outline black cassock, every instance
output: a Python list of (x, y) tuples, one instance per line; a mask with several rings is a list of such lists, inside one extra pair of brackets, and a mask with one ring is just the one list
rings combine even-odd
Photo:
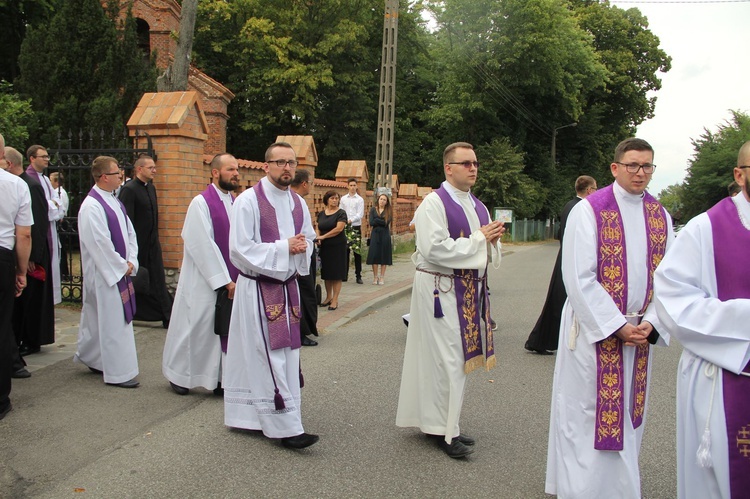
[(317, 324), (318, 310), (318, 301), (316, 293), (316, 251), (314, 247), (310, 265), (310, 273), (306, 276), (298, 276), (297, 279), (299, 289), (301, 309), (302, 316), (300, 321), (301, 329), (301, 336), (311, 335), (318, 336)]
[(148, 272), (149, 283), (148, 292), (142, 292), (136, 291), (136, 320), (169, 322), (173, 300), (166, 287), (164, 268), (158, 229), (158, 208), (156, 192), (152, 182), (145, 184), (135, 177), (120, 188), (119, 198), (123, 203), (136, 233), (138, 246), (138, 262), (140, 268), (146, 268)]
[[(54, 343), (54, 304), (50, 248), (48, 238), (50, 224), (48, 218), (48, 204), (44, 189), (40, 182), (24, 172), (19, 176), (28, 184), (31, 200), (31, 205), (34, 223), (31, 229), (32, 246), (29, 260), (43, 267), (47, 275), (44, 282), (27, 275), (27, 287), (19, 297), (14, 300), (13, 327), (17, 343), (32, 348)], [(57, 233), (52, 236), (57, 238)]]
[(562, 259), (562, 241), (568, 216), (572, 208), (582, 199), (577, 197), (568, 202), (564, 207), (560, 215), (560, 225), (559, 238), (561, 246), (557, 256), (543, 310), (527, 340), (525, 348), (531, 350), (557, 350), (562, 309), (567, 298), (567, 294), (564, 286), (561, 267)]

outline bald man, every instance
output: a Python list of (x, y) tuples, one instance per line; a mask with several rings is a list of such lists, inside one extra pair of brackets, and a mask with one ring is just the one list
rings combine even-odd
[(725, 198), (704, 213), (692, 219), (681, 232), (655, 273), (654, 289), (657, 312), (661, 321), (683, 346), (677, 380), (677, 436), (678, 498), (728, 497), (747, 497), (750, 481), (743, 441), (750, 418), (750, 403), (746, 394), (750, 391), (750, 294), (750, 266), (747, 262), (747, 253), (750, 246), (750, 140), (740, 148), (737, 164), (733, 169), (734, 179), (741, 188), (740, 194)]

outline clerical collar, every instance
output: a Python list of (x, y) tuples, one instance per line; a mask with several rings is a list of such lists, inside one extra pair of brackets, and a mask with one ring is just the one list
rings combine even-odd
[(746, 229), (750, 230), (750, 203), (744, 196), (741, 191), (739, 194), (731, 198), (735, 205), (738, 211), (739, 218), (743, 225)]
[(137, 176), (133, 178), (133, 180), (137, 180), (141, 185), (146, 186), (152, 181), (145, 182), (140, 179)]
[(444, 189), (450, 196), (453, 201), (460, 205), (460, 199), (469, 199), (474, 207), (476, 204), (473, 197), (470, 195), (470, 191), (463, 191), (455, 187), (446, 180), (441, 185)]
[(634, 204), (641, 203), (643, 200), (645, 192), (640, 194), (633, 194), (625, 190), (620, 184), (615, 181), (613, 185), (615, 195), (617, 199), (620, 199), (626, 202), (629, 202)]

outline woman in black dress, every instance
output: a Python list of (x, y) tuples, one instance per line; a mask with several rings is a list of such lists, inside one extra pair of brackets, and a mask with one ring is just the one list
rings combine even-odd
[(319, 254), (321, 262), (321, 277), (325, 282), (326, 297), (320, 306), (328, 306), (328, 310), (336, 310), (343, 279), (346, 277), (347, 270), (346, 265), (347, 242), (344, 231), (348, 219), (345, 211), (339, 208), (340, 195), (334, 191), (327, 191), (323, 197), (324, 209), (318, 215), (318, 234), (316, 242), (320, 245)]
[(392, 265), (392, 250), (391, 237), (389, 228), (392, 221), (392, 211), (390, 201), (387, 195), (381, 194), (377, 199), (377, 206), (372, 207), (369, 214), (369, 224), (372, 229), (370, 239), (370, 246), (368, 252), (366, 263), (372, 265), (373, 275), (373, 284), (384, 285), (384, 276), (387, 265)]

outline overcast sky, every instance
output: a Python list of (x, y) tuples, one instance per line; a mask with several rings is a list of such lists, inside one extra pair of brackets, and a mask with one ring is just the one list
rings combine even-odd
[[(684, 180), (688, 163), (694, 153), (690, 140), (699, 138), (705, 128), (715, 132), (718, 126), (730, 117), (729, 109), (750, 112), (750, 65), (748, 57), (750, 50), (750, 2), (722, 2), (707, 0), (702, 4), (676, 1), (631, 2), (614, 0), (610, 3), (624, 9), (636, 7), (648, 18), (649, 28), (660, 40), (660, 46), (672, 59), (672, 69), (662, 77), (662, 89), (658, 91), (654, 118), (643, 123), (638, 129), (638, 136), (650, 142), (654, 148), (656, 169), (648, 191), (657, 196), (662, 189)], [(727, 165), (727, 183), (731, 182), (731, 165)]]

